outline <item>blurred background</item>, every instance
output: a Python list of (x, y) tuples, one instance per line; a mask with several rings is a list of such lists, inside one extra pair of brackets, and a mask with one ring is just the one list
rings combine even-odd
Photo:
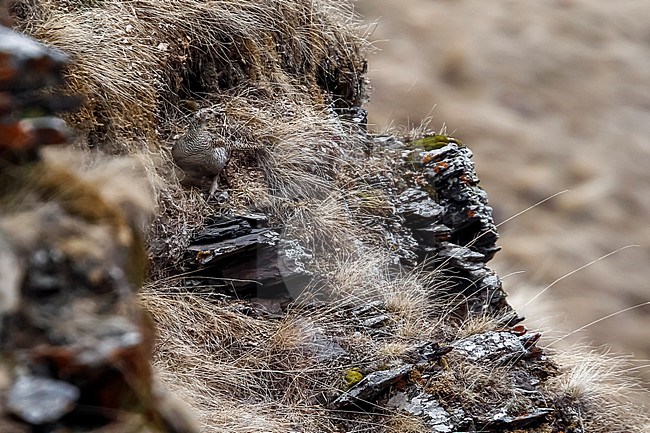
[(430, 117), (429, 127), (438, 131), (445, 124), (447, 132), (464, 141), (474, 152), (477, 171), (490, 198), (497, 223), (562, 190), (570, 190), (499, 226), (503, 249), (490, 264), (501, 274), (514, 305), (521, 306), (556, 280), (621, 247), (634, 245), (560, 280), (522, 311), (529, 316), (546, 320), (541, 326), (553, 327), (549, 340), (561, 337), (593, 321), (601, 320), (561, 342), (578, 341), (611, 346), (615, 352), (635, 354), (637, 370), (650, 388), (650, 333), (650, 305), (625, 310), (650, 300), (650, 0), (404, 0), (356, 0), (356, 8), (366, 22), (377, 22), (371, 38), (379, 50), (368, 58), (372, 91), (368, 108), (373, 130), (382, 131), (389, 127), (405, 130), (420, 126), (421, 120)]

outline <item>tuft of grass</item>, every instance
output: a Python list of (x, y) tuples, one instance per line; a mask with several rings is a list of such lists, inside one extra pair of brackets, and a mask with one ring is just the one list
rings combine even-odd
[(419, 418), (412, 415), (396, 413), (389, 416), (386, 421), (386, 433), (427, 433), (431, 431), (431, 427), (424, 422), (422, 418)]
[(380, 287), (380, 293), (386, 305), (387, 312), (396, 323), (398, 335), (404, 338), (431, 338), (440, 331), (432, 326), (440, 311), (441, 304), (435, 295), (438, 287), (437, 272), (426, 271), (421, 268), (403, 274)]
[(618, 431), (644, 432), (650, 425), (650, 421), (643, 407), (637, 407), (638, 397), (644, 390), (639, 387), (638, 380), (633, 379), (630, 373), (633, 369), (629, 357), (615, 356), (607, 351), (599, 351), (582, 346), (576, 346), (554, 354), (562, 372), (546, 386), (554, 396), (559, 407), (572, 409), (577, 421), (587, 431), (599, 433)]
[(380, 360), (384, 363), (391, 363), (389, 362), (400, 360), (404, 355), (408, 353), (410, 346), (406, 341), (390, 341), (382, 345), (378, 350), (378, 356)]
[(497, 317), (489, 315), (479, 315), (475, 316), (470, 316), (461, 321), (455, 333), (455, 339), (459, 340), (470, 336), (496, 330), (500, 328), (503, 321)]

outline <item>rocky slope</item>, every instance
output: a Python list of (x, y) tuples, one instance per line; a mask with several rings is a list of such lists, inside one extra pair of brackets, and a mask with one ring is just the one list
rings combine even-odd
[[(340, 2), (272, 1), (257, 3), (181, 1), (169, 2), (15, 2), (11, 10), (15, 27), (69, 53), (71, 60), (64, 72), (68, 83), (56, 91), (85, 98), (84, 108), (64, 115), (76, 133), (73, 142), (76, 153), (47, 160), (36, 139), (26, 159), (3, 152), (4, 159), (25, 168), (4, 182), (1, 231), (10, 270), (16, 261), (29, 267), (1, 288), (15, 303), (2, 311), (2, 430), (193, 431), (185, 416), (153, 386), (154, 380), (185, 401), (203, 431), (262, 432), (384, 431), (401, 432), (513, 430), (582, 432), (643, 429), (648, 420), (630, 401), (627, 387), (614, 361), (575, 351), (564, 357), (538, 347), (540, 333), (527, 329), (506, 301), (499, 277), (485, 265), (498, 252), (496, 231), (486, 194), (480, 187), (468, 147), (441, 131), (420, 130), (400, 137), (368, 134), (362, 104), (365, 92), (365, 40)], [(206, 108), (215, 114), (208, 126), (216, 144), (248, 149), (232, 155), (222, 174), (222, 199), (212, 201), (205, 189), (181, 185), (183, 172), (175, 168), (170, 149)], [(140, 233), (146, 233), (150, 268), (138, 301), (153, 319), (157, 336), (152, 352), (153, 380), (147, 363), (152, 333), (132, 301), (137, 278)], [(91, 168), (110, 165), (115, 154), (126, 154), (145, 168), (152, 191), (137, 191), (134, 172), (102, 173)], [(24, 224), (23, 214), (45, 219), (60, 236), (39, 237), (40, 222), (19, 230), (11, 224)], [(152, 194), (158, 204), (153, 224), (145, 226), (146, 202)], [(25, 126), (24, 113), (8, 110), (2, 124)], [(58, 410), (45, 415), (34, 410), (41, 400), (56, 401)], [(45, 384), (44, 393), (29, 393), (23, 379)], [(35, 290), (46, 290), (58, 301), (44, 305)], [(49, 208), (58, 209), (64, 218), (47, 218)], [(12, 198), (22, 194), (30, 199), (19, 205)], [(39, 248), (54, 252), (40, 260)], [(11, 140), (3, 147), (24, 149)]]

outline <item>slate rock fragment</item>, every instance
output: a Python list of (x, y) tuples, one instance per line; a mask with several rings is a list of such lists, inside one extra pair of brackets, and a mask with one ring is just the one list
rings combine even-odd
[(266, 216), (257, 214), (216, 217), (197, 234), (187, 249), (187, 269), (194, 271), (191, 278), (199, 285), (215, 291), (247, 297), (270, 298), (288, 295), (296, 297), (314, 277), (308, 266), (312, 259), (312, 254), (295, 240), (281, 236), (281, 230), (269, 227)]
[(406, 376), (415, 366), (411, 364), (407, 364), (386, 370), (373, 372), (367, 375), (349, 390), (345, 392), (333, 401), (330, 405), (331, 408), (340, 409), (355, 405), (362, 405), (375, 402), (379, 396), (385, 392), (388, 388)]
[(452, 345), (457, 353), (463, 353), (467, 359), (474, 362), (491, 362), (497, 365), (503, 365), (510, 364), (524, 358), (538, 355), (535, 344), (539, 338), (540, 334), (528, 334), (520, 335), (507, 331), (494, 332), (490, 331), (485, 333), (473, 335), (469, 337), (456, 341)]
[(535, 426), (545, 422), (548, 415), (554, 412), (554, 409), (548, 408), (537, 408), (522, 415), (508, 415), (506, 410), (502, 410), (493, 415), (491, 419), (479, 419), (476, 421), (476, 425), (481, 431), (505, 430), (525, 428)]
[(7, 408), (14, 414), (30, 424), (37, 425), (55, 422), (74, 409), (74, 405), (80, 394), (79, 388), (64, 381), (29, 375), (23, 375), (18, 377), (8, 394), (7, 401)]
[(387, 403), (387, 407), (395, 409), (423, 418), (432, 433), (448, 433), (454, 431), (454, 425), (448, 412), (441, 406), (434, 396), (422, 391), (411, 397), (405, 392), (399, 392), (389, 399)]

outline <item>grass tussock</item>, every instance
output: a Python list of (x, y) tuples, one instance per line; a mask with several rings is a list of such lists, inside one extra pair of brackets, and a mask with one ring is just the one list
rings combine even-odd
[[(431, 309), (424, 299), (425, 286), (433, 281), (431, 276), (423, 273), (396, 278), (385, 269), (379, 274), (378, 267), (386, 266), (385, 260), (370, 259), (361, 267), (362, 260), (339, 263), (339, 273), (331, 276), (333, 288), (337, 281), (343, 286), (325, 302), (306, 297), (297, 299), (283, 316), (271, 320), (254, 312), (254, 305), (249, 302), (214, 301), (208, 295), (181, 291), (168, 292), (174, 285), (172, 280), (161, 281), (162, 287), (149, 286), (141, 295), (141, 300), (156, 322), (160, 338), (154, 358), (160, 378), (185, 400), (198, 415), (206, 431), (307, 431), (337, 431), (336, 423), (348, 421), (350, 415), (325, 409), (321, 404), (346, 389), (345, 372), (352, 368), (367, 372), (404, 362), (414, 342), (443, 331), (429, 325), (438, 321), (437, 309)], [(380, 328), (386, 331), (376, 336), (366, 332), (358, 332), (362, 321), (385, 313), (389, 319)], [(357, 414), (359, 431), (363, 431), (365, 423), (384, 429), (386, 420), (378, 421)], [(370, 303), (377, 307), (360, 316), (356, 311)], [(390, 409), (385, 409), (396, 420), (404, 417)]]
[(647, 414), (647, 409), (639, 405), (640, 395), (645, 392), (631, 374), (634, 368), (628, 357), (615, 356), (610, 353), (579, 346), (556, 353), (555, 358), (561, 367), (561, 373), (548, 386), (556, 398), (556, 405), (565, 409), (570, 407), (574, 415), (573, 421), (586, 431), (598, 433), (618, 431), (647, 432), (650, 424)]
[(154, 359), (160, 379), (189, 404), (206, 431), (253, 432), (287, 432), (297, 425), (328, 423), (328, 412), (308, 409), (317, 402), (317, 397), (326, 390), (336, 389), (337, 378), (333, 371), (316, 363), (320, 332), (319, 328), (312, 320), (289, 318), (276, 322), (250, 317), (238, 311), (244, 305), (218, 304), (189, 293), (163, 297), (157, 291), (145, 291), (142, 295), (143, 303), (152, 314), (157, 324), (160, 342)]
[(431, 427), (426, 424), (422, 419), (411, 415), (398, 414), (394, 414), (387, 419), (386, 422), (387, 429), (386, 430), (387, 433), (425, 433), (431, 431)]
[(475, 335), (499, 329), (504, 320), (490, 315), (479, 315), (477, 316), (471, 316), (462, 321), (457, 328), (455, 335), (456, 339), (461, 339)]

